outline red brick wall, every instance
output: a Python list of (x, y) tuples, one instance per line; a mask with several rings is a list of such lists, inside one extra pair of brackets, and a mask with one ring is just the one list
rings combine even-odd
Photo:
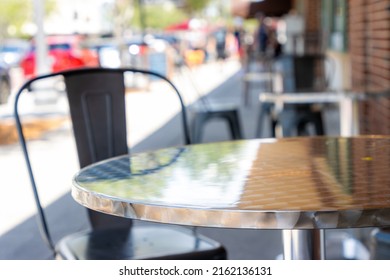
[(368, 84), (374, 86), (379, 86), (390, 87), (390, 12), (388, 9), (390, 6), (390, 0), (386, 0), (376, 1), (372, 0), (367, 2), (367, 30), (366, 34), (367, 38), (367, 60)]
[(366, 75), (367, 77), (366, 68), (366, 45), (365, 38), (367, 37), (366, 32), (367, 18), (365, 0), (349, 0), (349, 20), (348, 24), (349, 32), (349, 51), (351, 56), (352, 70), (352, 84), (356, 87), (360, 88), (366, 84)]
[(309, 32), (316, 32), (320, 31), (321, 17), (321, 0), (305, 0), (305, 17), (306, 31)]
[(304, 0), (304, 4), (305, 32), (305, 52), (312, 53), (321, 52), (323, 48), (321, 41), (322, 40), (321, 27), (321, 0)]
[[(349, 51), (351, 56), (352, 84), (356, 89), (364, 89), (377, 88), (381, 89), (390, 88), (390, 12), (388, 9), (390, 6), (390, 0), (349, 0)], [(390, 134), (390, 99), (386, 98), (378, 98), (361, 103), (359, 109), (361, 114), (360, 125), (360, 130), (361, 134)]]

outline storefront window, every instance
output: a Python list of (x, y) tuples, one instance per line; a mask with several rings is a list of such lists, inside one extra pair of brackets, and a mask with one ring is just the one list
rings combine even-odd
[(327, 42), (329, 48), (333, 50), (340, 51), (347, 51), (348, 46), (347, 29), (347, 11), (348, 5), (346, 0), (322, 0), (322, 27), (325, 33), (324, 37)]

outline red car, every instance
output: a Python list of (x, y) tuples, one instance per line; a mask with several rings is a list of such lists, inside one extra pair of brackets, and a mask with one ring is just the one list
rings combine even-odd
[[(82, 38), (78, 36), (65, 36), (48, 36), (47, 38), (48, 54), (50, 58), (51, 67), (51, 71), (54, 72), (71, 69), (89, 66), (98, 66), (99, 64), (97, 53), (85, 48), (81, 48), (80, 45)], [(35, 47), (33, 47), (24, 58), (21, 62), (21, 66), (25, 77), (30, 78), (35, 75)]]

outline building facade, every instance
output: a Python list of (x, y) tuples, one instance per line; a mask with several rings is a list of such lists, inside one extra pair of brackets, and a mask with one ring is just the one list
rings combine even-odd
[[(336, 70), (333, 77), (332, 87), (340, 89), (349, 89), (368, 92), (381, 92), (390, 89), (390, 0), (294, 0), (293, 6), (305, 17), (306, 37), (305, 51), (322, 50), (336, 61)], [(360, 123), (360, 134), (390, 134), (390, 97), (375, 97), (359, 103)]]
[[(349, 10), (348, 18), (349, 38), (349, 50), (351, 57), (352, 76), (351, 77), (354, 87), (364, 88), (368, 91), (386, 89), (390, 89), (390, 0), (348, 0)], [(372, 99), (362, 103), (359, 108), (361, 117), (360, 122), (360, 132), (363, 134), (390, 134), (390, 98), (382, 97)]]

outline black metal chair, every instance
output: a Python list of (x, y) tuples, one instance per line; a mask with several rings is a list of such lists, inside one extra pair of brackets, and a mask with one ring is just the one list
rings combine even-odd
[(217, 119), (221, 119), (227, 122), (229, 128), (231, 139), (238, 140), (243, 138), (242, 133), (239, 112), (239, 108), (233, 104), (215, 104), (211, 103), (203, 98), (200, 99), (201, 105), (192, 108), (194, 111), (192, 125), (192, 143), (198, 143), (202, 142), (203, 135), (203, 131), (204, 127), (208, 121)]
[(228, 103), (225, 101), (214, 102), (205, 95), (202, 95), (199, 90), (197, 84), (193, 79), (191, 69), (186, 65), (181, 65), (181, 71), (184, 77), (188, 79), (193, 88), (196, 92), (198, 99), (195, 103), (188, 106), (188, 108), (192, 114), (191, 139), (193, 143), (198, 143), (202, 142), (204, 126), (211, 120), (220, 119), (227, 122), (231, 138), (231, 139), (238, 140), (243, 138), (239, 109), (237, 105), (233, 103)]
[[(284, 55), (275, 60), (273, 67), (274, 71), (282, 76), (282, 83), (283, 92), (293, 92), (297, 94), (301, 92), (321, 92), (328, 88), (333, 68), (334, 68), (333, 62), (326, 55), (320, 54), (308, 54), (299, 56), (289, 55)], [(298, 136), (308, 135), (307, 125), (313, 123), (316, 135), (325, 135), (325, 130), (323, 124), (323, 113), (320, 107), (309, 104), (289, 104), (284, 106), (283, 112), (284, 116), (280, 119), (271, 119), (272, 136), (276, 136), (274, 130), (277, 124), (281, 124), (284, 132), (282, 136), (292, 136), (292, 129), (296, 129)], [(261, 129), (266, 115), (270, 115), (272, 110), (272, 105), (268, 104), (262, 104), (259, 120), (259, 124), (256, 136), (261, 137)], [(288, 121), (284, 123), (283, 119)]]
[(80, 166), (81, 167), (112, 157), (129, 153), (126, 130), (125, 97), (126, 87), (124, 77), (125, 73), (133, 73), (152, 76), (166, 82), (176, 94), (181, 105), (181, 118), (185, 144), (191, 144), (188, 128), (186, 112), (181, 95), (172, 82), (165, 77), (155, 72), (131, 68), (117, 69), (93, 68), (87, 68), (60, 72), (38, 76), (26, 82), (17, 92), (14, 105), (16, 124), (22, 148), (26, 162), (37, 208), (37, 214), (40, 228), (44, 239), (56, 258), (73, 259), (226, 259), (227, 255), (223, 246), (218, 242), (196, 233), (193, 229), (152, 224), (145, 226), (137, 224), (133, 224), (131, 219), (116, 217), (88, 209), (91, 229), (69, 235), (62, 239), (57, 244), (53, 242), (35, 181), (22, 124), (18, 108), (19, 100), (22, 93), (33, 90), (33, 83), (55, 77), (62, 77), (65, 84), (65, 90), (68, 98), (71, 117)]

